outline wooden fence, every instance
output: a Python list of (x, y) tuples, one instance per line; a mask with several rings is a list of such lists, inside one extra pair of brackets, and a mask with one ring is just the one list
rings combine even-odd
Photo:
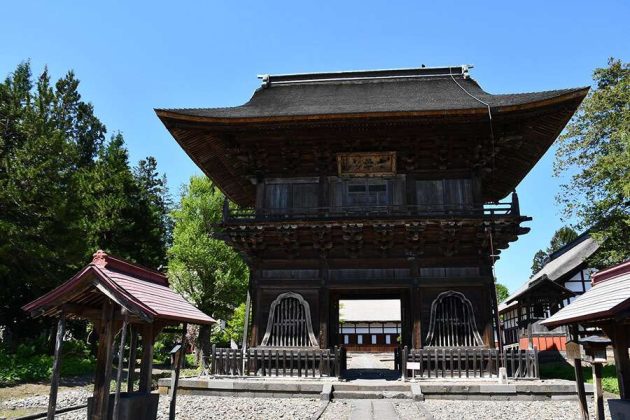
[(328, 349), (290, 349), (258, 348), (247, 349), (244, 355), (241, 349), (219, 348), (213, 345), (207, 368), (209, 374), (220, 376), (254, 376), (299, 377), (341, 377), (346, 370), (346, 349), (336, 347), (332, 350)]
[(489, 378), (498, 377), (500, 367), (505, 367), (509, 378), (539, 378), (537, 350), (510, 350), (502, 353), (495, 349), (459, 348), (436, 348), (410, 349), (403, 347), (401, 354), (401, 368), (404, 379), (408, 378), (411, 371), (411, 376), (425, 378)]

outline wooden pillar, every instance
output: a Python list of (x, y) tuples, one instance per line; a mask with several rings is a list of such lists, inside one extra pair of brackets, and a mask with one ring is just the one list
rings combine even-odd
[(181, 345), (179, 352), (179, 357), (176, 359), (174, 375), (172, 376), (171, 387), (171, 398), (169, 410), (169, 420), (175, 420), (176, 408), (176, 404), (177, 390), (180, 372), (180, 370), (183, 364), (185, 359), (186, 350), (186, 343), (187, 323), (183, 323)]
[(325, 349), (329, 347), (329, 322), (330, 312), (329, 308), (330, 302), (330, 292), (327, 286), (323, 286), (320, 290), (319, 295), (319, 340), (320, 348)]
[(328, 345), (330, 347), (339, 346), (343, 345), (343, 338), (341, 341), (339, 338), (340, 325), (339, 320), (340, 314), (339, 301), (339, 297), (338, 293), (332, 292), (331, 293), (329, 289), (329, 294), (330, 321), (329, 330), (330, 332), (329, 337), (330, 339)]
[[(250, 342), (250, 347), (254, 347), (258, 345), (261, 339), (260, 334), (260, 329), (262, 310), (261, 306), (262, 296), (262, 292), (260, 288), (256, 287), (255, 290), (255, 294), (253, 302), (254, 314), (253, 318), (252, 333), (252, 338)], [(262, 330), (264, 333), (264, 326)]]
[(620, 394), (620, 398), (626, 400), (630, 399), (630, 360), (628, 354), (628, 348), (630, 344), (628, 337), (628, 326), (621, 324), (612, 326), (608, 331), (612, 330), (612, 334), (611, 338), (613, 342), (613, 346), (616, 370)]
[[(582, 368), (581, 357), (578, 351), (577, 357), (573, 357), (576, 381), (576, 385), (581, 415), (584, 420), (589, 420), (588, 408), (586, 398), (584, 383), (584, 378)], [(578, 344), (579, 337), (578, 332), (577, 325), (571, 325), (572, 341)]]
[(116, 379), (115, 392), (113, 412), (112, 420), (118, 420), (119, 416), (120, 394), (121, 385), (122, 377), (122, 373), (124, 362), (124, 353), (128, 324), (128, 316), (127, 311), (123, 309), (124, 314), (124, 318), (121, 330), (121, 335), (119, 351), (119, 356)]
[(135, 378), (136, 358), (137, 354), (138, 337), (138, 333), (136, 327), (132, 325), (130, 328), (131, 335), (130, 340), (130, 346), (128, 360), (127, 387), (127, 392), (133, 392), (133, 385)]
[(492, 306), (492, 310), (494, 314), (494, 322), (496, 326), (496, 332), (498, 348), (500, 352), (503, 352), (503, 333), (501, 327), (500, 318), (498, 308), (498, 300), (496, 292), (496, 284), (493, 279), (491, 285), (491, 289), (490, 293)]
[(592, 366), (594, 386), (594, 396), (596, 408), (596, 420), (605, 420), (604, 407), (603, 393), (602, 380), (602, 363), (593, 363)]
[(139, 391), (143, 393), (150, 393), (152, 384), (152, 366), (154, 337), (153, 334), (153, 324), (147, 323), (142, 326), (142, 355), (140, 376)]
[(521, 326), (522, 324), (522, 310), (523, 306), (519, 301), (517, 304), (517, 321), (516, 336), (516, 340), (517, 348), (520, 349)]
[(55, 415), (58, 390), (62, 353), (63, 338), (65, 331), (65, 315), (62, 311), (60, 315), (57, 326), (57, 330), (55, 344), (53, 368), (51, 379), (51, 384), (47, 416), (47, 420), (53, 420)]
[(412, 287), (410, 291), (410, 311), (412, 326), (411, 349), (417, 349), (422, 348), (422, 342), (421, 317), (422, 313), (421, 302), (421, 289), (417, 287)]
[(103, 305), (100, 323), (99, 339), (98, 346), (96, 371), (93, 397), (92, 420), (103, 420), (108, 418), (109, 396), (113, 357), (113, 340), (114, 336), (113, 325), (114, 312), (115, 308), (113, 303), (107, 298)]
[(249, 289), (248, 289), (247, 293), (245, 313), (244, 320), (244, 327), (242, 343), (242, 351), (244, 355), (247, 347), (247, 342), (249, 326), (249, 322), (251, 307), (251, 297)]

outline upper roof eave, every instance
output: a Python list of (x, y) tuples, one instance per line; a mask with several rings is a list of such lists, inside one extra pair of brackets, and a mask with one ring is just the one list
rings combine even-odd
[[(455, 116), (486, 115), (489, 109), (480, 103), (478, 107), (450, 109), (433, 109), (380, 112), (321, 113), (317, 114), (275, 115), (242, 117), (236, 116), (222, 116), (212, 115), (216, 111), (225, 111), (243, 109), (244, 105), (228, 108), (171, 109), (159, 108), (154, 109), (158, 117), (166, 124), (167, 120), (219, 124), (275, 123), (290, 122), (319, 121), (383, 118), (410, 117)], [(555, 92), (560, 92), (556, 95), (545, 99), (515, 104), (495, 106), (491, 106), (492, 114), (498, 114), (530, 110), (563, 103), (575, 100), (582, 100), (587, 94), (591, 87), (579, 87), (559, 91), (535, 92), (531, 95)], [(203, 111), (208, 115), (199, 115)], [(530, 95), (525, 93), (515, 95)], [(499, 97), (505, 95), (493, 95)]]

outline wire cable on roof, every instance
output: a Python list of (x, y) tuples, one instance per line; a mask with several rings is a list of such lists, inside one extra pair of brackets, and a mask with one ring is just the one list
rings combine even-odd
[(494, 136), (492, 115), (491, 110), (491, 106), (486, 102), (480, 99), (469, 92), (455, 79), (449, 67), (450, 74), (449, 74), (451, 78), (467, 95), (486, 106), (488, 111), (489, 119), (490, 131), (492, 151), (492, 181), (494, 181), (495, 163), (495, 140)]

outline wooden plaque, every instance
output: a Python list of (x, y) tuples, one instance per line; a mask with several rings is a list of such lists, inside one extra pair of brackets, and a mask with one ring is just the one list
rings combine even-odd
[(577, 359), (581, 359), (581, 348), (580, 344), (577, 343), (572, 341), (570, 341), (566, 343), (566, 355), (567, 359), (572, 360)]
[(396, 174), (396, 152), (358, 152), (354, 153), (341, 153), (337, 154), (338, 172), (340, 176), (391, 176)]

